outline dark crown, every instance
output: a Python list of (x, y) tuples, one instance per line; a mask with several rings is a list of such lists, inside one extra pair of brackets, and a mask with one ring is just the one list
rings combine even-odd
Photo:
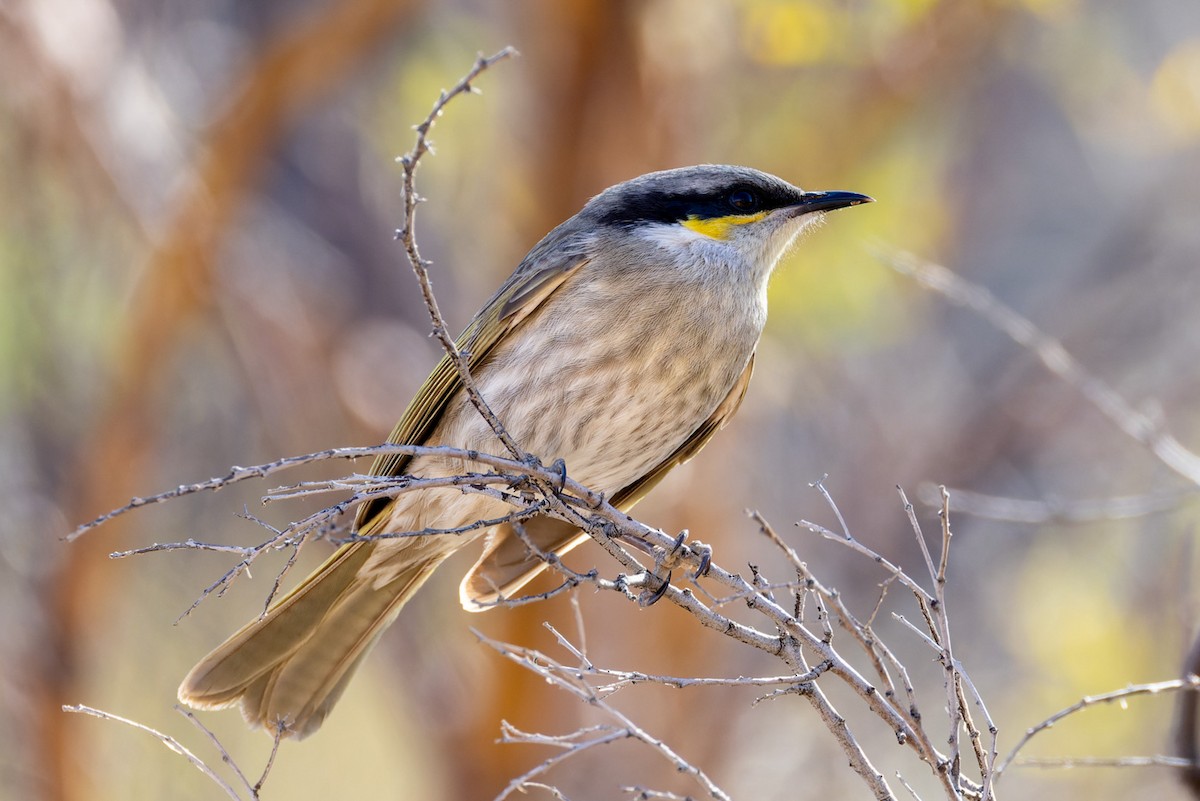
[(626, 227), (647, 223), (672, 223), (690, 218), (708, 219), (765, 212), (799, 203), (803, 194), (801, 190), (776, 177), (750, 168), (718, 165), (704, 165), (651, 173), (610, 188), (592, 199), (582, 212), (602, 224)]

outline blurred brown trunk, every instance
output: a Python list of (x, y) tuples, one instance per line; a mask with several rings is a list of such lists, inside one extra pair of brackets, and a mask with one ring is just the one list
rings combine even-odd
[[(187, 321), (205, 312), (211, 304), (214, 255), (240, 202), (253, 187), (293, 114), (331, 91), (396, 31), (417, 5), (413, 0), (363, 0), (332, 4), (279, 36), (249, 71), (229, 112), (211, 128), (189, 187), (159, 248), (150, 255), (142, 280), (131, 302), (127, 326), (120, 345), (115, 379), (89, 442), (82, 449), (62, 504), (71, 520), (81, 521), (144, 490), (142, 467), (158, 441), (155, 380)], [(120, 534), (112, 527), (64, 549), (59, 566), (44, 588), (48, 622), (44, 647), (30, 671), (40, 776), (44, 777), (43, 798), (53, 801), (90, 798), (93, 794), (77, 757), (76, 719), (60, 712), (61, 704), (85, 701), (79, 695), (81, 658), (90, 648), (90, 622), (105, 616), (115, 587), (109, 586), (101, 569)]]
[(640, 2), (593, 0), (533, 0), (522, 7), (521, 27), (532, 30), (530, 43), (519, 43), (529, 54), (528, 63), (540, 66), (526, 75), (532, 83), (530, 93), (540, 104), (536, 115), (535, 147), (528, 156), (534, 174), (530, 183), (537, 189), (539, 219), (529, 220), (528, 239), (531, 243), (578, 210), (590, 196), (611, 184), (660, 167), (675, 149), (652, 123), (657, 101), (642, 75), (638, 36)]

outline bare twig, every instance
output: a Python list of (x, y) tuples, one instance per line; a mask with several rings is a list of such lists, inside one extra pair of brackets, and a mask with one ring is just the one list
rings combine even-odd
[[(502, 735), (497, 742), (503, 744), (526, 744), (549, 745), (563, 750), (516, 777), (497, 795), (495, 801), (500, 801), (535, 784), (532, 780), (547, 773), (559, 764), (597, 746), (605, 745), (627, 739), (631, 736), (628, 731), (606, 726), (585, 728), (560, 737), (551, 737), (541, 734), (524, 732), (505, 721), (501, 721)], [(596, 736), (587, 739), (586, 735), (595, 732)]]
[(661, 801), (692, 801), (691, 797), (681, 796), (674, 793), (653, 790), (639, 786), (621, 787), (622, 791), (630, 794), (635, 801), (656, 801), (661, 799)]
[[(172, 751), (184, 757), (231, 798), (240, 801), (243, 797), (231, 784), (221, 777), (206, 763), (174, 738), (148, 726), (120, 716), (84, 705), (65, 705), (61, 708), (66, 712), (85, 714), (102, 719), (121, 723), (152, 735)], [(258, 799), (257, 789), (249, 784), (241, 770), (237, 768), (232, 759), (210, 731), (200, 726), (219, 750), (223, 760), (234, 768), (236, 774), (245, 786), (246, 798)], [(197, 725), (201, 725), (188, 713), (183, 713)]]
[(428, 271), (431, 262), (421, 256), (415, 237), (415, 215), (417, 206), (421, 199), (415, 191), (415, 174), (421, 158), (432, 150), (428, 134), (448, 103), (457, 96), (478, 91), (471, 84), (480, 74), (498, 62), (518, 54), (513, 47), (506, 47), (492, 56), (486, 57), (480, 54), (471, 70), (450, 90), (442, 92), (425, 119), (416, 126), (417, 135), (412, 150), (397, 159), (403, 168), (403, 192), (405, 211), (403, 227), (396, 232), (396, 238), (402, 242), (421, 289), (423, 299), (430, 315), (432, 332), (455, 367), (469, 399), (510, 454), (518, 460), (527, 460), (527, 456), (509, 434), (479, 392), (471, 373), (468, 361), (460, 351), (449, 331), (437, 303)]
[(261, 782), (251, 785), (247, 777), (213, 732), (204, 725), (193, 712), (179, 705), (175, 705), (174, 709), (183, 716), (195, 727), (203, 733), (220, 755), (223, 762), (232, 769), (243, 786), (251, 789), (255, 795), (260, 788)]
[(257, 794), (265, 783), (272, 769), (286, 730), (285, 724), (279, 723), (275, 728), (273, 736), (273, 741), (272, 748), (267, 761), (261, 774), (254, 786), (255, 793)]
[[(950, 748), (948, 767), (951, 782), (956, 788), (959, 783), (960, 770), (959, 733), (964, 720), (964, 713), (960, 700), (958, 678), (951, 646), (948, 613), (945, 601), (945, 570), (951, 537), (945, 495), (943, 495), (942, 523), (943, 537), (942, 552), (939, 564), (935, 566), (914, 508), (902, 488), (898, 486), (897, 490), (900, 496), (912, 530), (922, 552), (934, 590), (934, 599), (930, 602), (927, 617), (931, 633), (939, 645), (939, 657), (945, 671), (944, 681), (950, 730), (947, 740)], [(981, 758), (981, 769), (986, 783), (988, 772)]]
[[(911, 590), (925, 619), (929, 634), (911, 628), (936, 651), (946, 673), (945, 685), (951, 729), (948, 739), (950, 754), (944, 757), (930, 744), (918, 711), (908, 672), (891, 651), (878, 641), (874, 634), (846, 612), (837, 597), (811, 578), (806, 579), (813, 590), (829, 598), (844, 626), (851, 630), (870, 656), (887, 688), (884, 696), (894, 700), (895, 694), (885, 662), (893, 666), (902, 677), (909, 702), (908, 714), (914, 739), (913, 745), (941, 779), (949, 797), (958, 798), (965, 793), (985, 798), (992, 798), (992, 762), (981, 746), (979, 733), (967, 710), (962, 667), (949, 648), (949, 628), (945, 599), (945, 588), (950, 536), (947, 511), (943, 505), (943, 546), (940, 559), (935, 562), (926, 545), (914, 510), (901, 489), (897, 488), (922, 552), (934, 589), (932, 595), (902, 570), (854, 538), (830, 495), (818, 481), (813, 484), (833, 508), (842, 528), (839, 535), (813, 523), (801, 522), (802, 526), (868, 557), (892, 573), (888, 581), (898, 581)], [(960, 723), (965, 726), (973, 743), (982, 783), (977, 788), (961, 775), (958, 754), (958, 734)], [(801, 572), (806, 570), (786, 545), (784, 551)], [(993, 738), (993, 753), (995, 749), (994, 725), (984, 709)], [(778, 537), (760, 519), (760, 526), (777, 541)], [(982, 701), (976, 694), (977, 703), (983, 710)]]
[(844, 545), (877, 563), (916, 596), (927, 602), (934, 600), (933, 596), (897, 565), (855, 539), (846, 535), (836, 533), (821, 525), (807, 520), (800, 520), (795, 524), (827, 539)]
[[(563, 750), (513, 780), (497, 797), (496, 801), (501, 801), (525, 785), (530, 779), (543, 775), (555, 766), (587, 749), (625, 739), (633, 739), (646, 744), (674, 765), (677, 772), (691, 776), (710, 797), (719, 801), (730, 801), (730, 797), (702, 770), (686, 760), (663, 741), (647, 732), (626, 715), (608, 704), (587, 680), (588, 671), (562, 663), (538, 651), (493, 640), (476, 631), (476, 637), (508, 659), (601, 711), (615, 722), (615, 726), (590, 727), (558, 737), (523, 732), (507, 723), (503, 724), (501, 742), (551, 745)], [(584, 656), (575, 648), (570, 648), (573, 655)]]
[(571, 801), (559, 788), (539, 782), (528, 781), (524, 784), (523, 789), (540, 789), (550, 794), (555, 799), (559, 801)]
[(1200, 689), (1200, 678), (1194, 675), (1187, 678), (1130, 686), (1123, 689), (1092, 696), (1085, 696), (1077, 702), (1060, 710), (1036, 725), (1028, 729), (1006, 757), (996, 766), (995, 773), (998, 777), (1013, 762), (1017, 755), (1035, 735), (1052, 727), (1064, 718), (1093, 706), (1106, 703), (1123, 702), (1129, 698), (1142, 695), (1153, 695), (1169, 692), (1185, 691), (1194, 692)]
[(833, 735), (849, 758), (850, 767), (865, 781), (878, 801), (894, 801), (895, 797), (882, 774), (875, 768), (847, 725), (844, 717), (839, 715), (821, 688), (814, 681), (799, 687), (798, 692), (808, 699), (822, 720), (825, 726)]
[[(93, 529), (117, 517), (143, 507), (198, 493), (217, 490), (250, 479), (263, 478), (294, 468), (326, 460), (370, 458), (393, 455), (416, 457), (431, 456), (447, 457), (482, 463), (503, 473), (535, 477), (554, 482), (556, 487), (562, 478), (558, 471), (509, 458), (499, 457), (469, 449), (454, 448), (446, 446), (428, 446), (386, 443), (381, 445), (362, 447), (332, 448), (298, 456), (287, 457), (259, 465), (248, 467), (234, 466), (224, 475), (191, 484), (187, 484), (150, 496), (134, 497), (127, 503), (77, 527), (65, 540), (72, 541)], [(588, 506), (598, 504), (602, 499), (598, 494), (568, 479), (563, 489), (579, 496)]]

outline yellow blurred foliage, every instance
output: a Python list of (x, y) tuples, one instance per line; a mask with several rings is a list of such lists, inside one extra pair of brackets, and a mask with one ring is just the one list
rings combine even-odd
[(1069, 18), (1078, 10), (1079, 0), (1014, 0), (1021, 6), (1048, 21), (1062, 21)]
[[(939, 171), (936, 148), (921, 147), (890, 152), (863, 170), (863, 177), (843, 182), (873, 196), (878, 201), (853, 218), (848, 214), (804, 239), (776, 273), (771, 282), (771, 315), (775, 323), (797, 331), (799, 336), (813, 344), (835, 348), (848, 337), (880, 343), (898, 335), (910, 319), (896, 299), (899, 283), (894, 273), (871, 255), (871, 246), (880, 243), (928, 253), (939, 245), (950, 223), (944, 199), (932, 188), (940, 185), (929, 176)], [(912, 219), (921, 219), (921, 227), (911, 225)]]
[(842, 31), (846, 23), (844, 12), (825, 3), (801, 2), (754, 2), (745, 8), (742, 32), (742, 47), (750, 57), (762, 64), (770, 66), (792, 66), (829, 60), (832, 45), (845, 37)]
[(1151, 104), (1155, 113), (1172, 134), (1182, 140), (1190, 142), (1200, 137), (1200, 39), (1190, 39), (1172, 49), (1162, 61), (1153, 78), (1151, 88)]
[(1047, 678), (1033, 693), (1039, 702), (1068, 704), (1078, 699), (1063, 695), (1063, 687), (1094, 688), (1095, 693), (1110, 690), (1155, 675), (1153, 664), (1144, 657), (1154, 652), (1154, 644), (1146, 635), (1137, 609), (1127, 603), (1127, 597), (1113, 591), (1111, 582), (1117, 581), (1126, 558), (1114, 549), (1091, 549), (1082, 557), (1080, 541), (1068, 534), (1050, 529), (1039, 541), (1012, 583), (1012, 596), (1023, 600), (1013, 604), (1006, 618), (1011, 648), (1028, 670)]

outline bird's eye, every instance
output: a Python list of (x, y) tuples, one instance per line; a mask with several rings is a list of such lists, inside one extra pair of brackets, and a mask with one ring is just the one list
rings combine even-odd
[(729, 205), (735, 210), (740, 213), (747, 214), (755, 212), (759, 210), (760, 205), (758, 197), (751, 191), (744, 189), (734, 190), (729, 196), (728, 201)]

